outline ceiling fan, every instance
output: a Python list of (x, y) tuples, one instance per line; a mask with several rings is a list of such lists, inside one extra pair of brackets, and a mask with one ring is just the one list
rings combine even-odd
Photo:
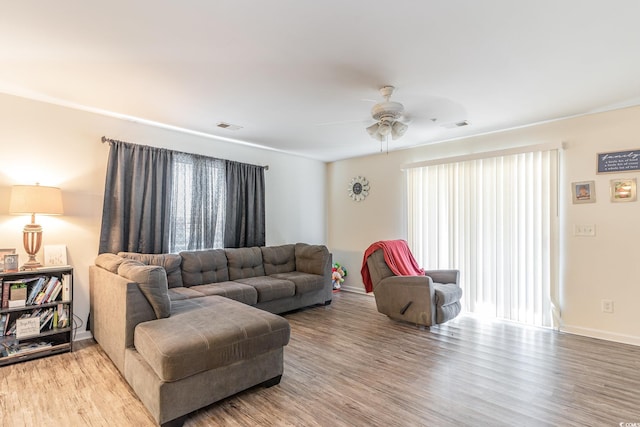
[(393, 141), (403, 136), (409, 126), (401, 121), (404, 113), (404, 107), (401, 103), (390, 101), (390, 98), (395, 88), (392, 86), (383, 86), (379, 91), (385, 100), (373, 106), (371, 111), (372, 117), (377, 122), (365, 128), (371, 137), (382, 142), (391, 134)]

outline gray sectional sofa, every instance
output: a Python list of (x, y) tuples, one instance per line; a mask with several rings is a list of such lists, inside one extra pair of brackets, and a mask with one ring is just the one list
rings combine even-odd
[(207, 250), (155, 255), (134, 253), (100, 254), (90, 269), (91, 330), (95, 339), (107, 354), (158, 423), (162, 425), (181, 425), (188, 413), (256, 385), (272, 386), (279, 383), (283, 370), (283, 349), (289, 341), (290, 331), (288, 321), (277, 314), (316, 304), (330, 304), (332, 297), (331, 270), (331, 255), (325, 246), (299, 243), (280, 246)]

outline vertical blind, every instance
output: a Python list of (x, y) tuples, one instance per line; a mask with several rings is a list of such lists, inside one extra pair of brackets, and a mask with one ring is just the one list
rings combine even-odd
[(545, 150), (413, 168), (407, 169), (408, 209), (408, 242), (418, 262), (428, 269), (460, 269), (464, 295), (462, 301), (465, 311), (543, 326), (553, 326), (557, 315), (554, 293), (557, 287), (557, 252), (555, 248), (557, 221), (557, 180), (558, 150)]

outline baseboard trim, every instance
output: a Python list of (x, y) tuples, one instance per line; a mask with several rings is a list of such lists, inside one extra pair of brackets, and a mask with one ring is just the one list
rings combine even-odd
[(623, 334), (619, 334), (590, 328), (586, 328), (568, 325), (562, 325), (560, 331), (577, 335), (606, 340), (626, 344), (640, 346), (640, 337)]
[(361, 294), (364, 295), (373, 296), (373, 293), (366, 293), (363, 287), (359, 287), (347, 286), (343, 285), (340, 289), (342, 291), (348, 292)]
[(80, 341), (88, 339), (92, 339), (93, 337), (90, 331), (79, 331), (81, 332), (76, 332), (74, 336), (73, 337), (73, 341)]

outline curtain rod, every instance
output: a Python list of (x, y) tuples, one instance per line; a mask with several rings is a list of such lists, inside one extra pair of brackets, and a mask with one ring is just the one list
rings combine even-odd
[[(101, 142), (104, 143), (106, 142), (111, 143), (127, 143), (129, 142), (117, 140), (109, 138), (105, 137), (107, 136), (102, 136), (101, 138)], [(257, 165), (263, 168), (264, 170), (268, 171), (269, 169), (269, 165)], [(192, 153), (187, 153), (190, 154), (194, 154)]]

